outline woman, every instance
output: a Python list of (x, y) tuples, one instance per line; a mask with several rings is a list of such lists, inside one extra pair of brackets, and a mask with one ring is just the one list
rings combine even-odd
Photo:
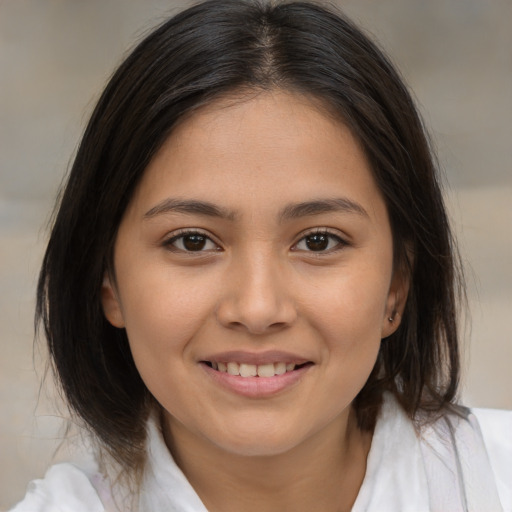
[(459, 371), (457, 320), (458, 266), (431, 153), (418, 115), (402, 80), (379, 50), (354, 25), (338, 14), (310, 3), (277, 4), (225, 0), (202, 3), (173, 17), (147, 37), (117, 70), (99, 101), (86, 130), (60, 204), (40, 276), (37, 315), (43, 323), (56, 373), (72, 410), (92, 434), (98, 448), (95, 466), (57, 465), (31, 487), (24, 501), (13, 510), (182, 510), (186, 511), (317, 510), (511, 510), (511, 451), (504, 438), (512, 421), (509, 413), (473, 413), (455, 404)]

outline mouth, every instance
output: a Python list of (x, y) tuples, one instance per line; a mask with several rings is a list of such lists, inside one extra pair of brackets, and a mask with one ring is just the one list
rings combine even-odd
[(249, 399), (265, 399), (280, 395), (296, 388), (307, 377), (315, 363), (295, 354), (279, 351), (267, 351), (263, 353), (258, 353), (242, 351), (231, 351), (208, 356), (199, 361), (200, 365), (211, 379), (215, 383), (229, 392)]
[(284, 375), (284, 374), (293, 372), (314, 364), (309, 361), (299, 364), (291, 362), (285, 362), (281, 361), (272, 363), (258, 364), (241, 363), (232, 361), (227, 362), (217, 361), (201, 361), (201, 363), (220, 373), (225, 373), (234, 376), (239, 376), (245, 378), (255, 377), (266, 378), (270, 378)]

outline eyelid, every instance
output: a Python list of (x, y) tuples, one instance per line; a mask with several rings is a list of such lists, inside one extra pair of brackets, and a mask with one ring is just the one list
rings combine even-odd
[[(350, 245), (350, 243), (347, 236), (343, 235), (340, 231), (331, 228), (321, 227), (315, 227), (315, 228), (307, 230), (303, 232), (299, 235), (297, 239), (294, 243), (291, 248), (292, 251), (301, 251), (309, 253), (319, 256), (332, 253), (342, 249)], [(321, 234), (329, 236), (338, 240), (338, 243), (336, 247), (323, 251), (309, 251), (298, 249), (296, 249), (297, 245), (307, 237), (317, 234)]]
[(221, 245), (212, 234), (200, 228), (182, 228), (171, 232), (167, 234), (162, 241), (162, 245), (169, 250), (176, 252), (194, 254), (198, 255), (207, 252), (211, 252), (211, 250), (197, 251), (185, 251), (180, 249), (173, 246), (173, 243), (180, 238), (187, 236), (196, 235), (204, 236), (205, 238), (209, 240), (216, 245), (216, 250), (223, 250)]

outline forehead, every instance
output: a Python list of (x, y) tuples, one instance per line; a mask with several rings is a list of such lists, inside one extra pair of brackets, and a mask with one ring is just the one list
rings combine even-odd
[(170, 196), (179, 198), (193, 196), (197, 199), (218, 203), (234, 209), (260, 208), (269, 209), (281, 203), (350, 195), (353, 200), (369, 204), (382, 200), (374, 181), (371, 170), (362, 148), (346, 125), (330, 116), (320, 104), (300, 95), (282, 92), (266, 92), (243, 98), (235, 97), (221, 99), (195, 112), (178, 125), (147, 168), (135, 195), (134, 202), (144, 207)]

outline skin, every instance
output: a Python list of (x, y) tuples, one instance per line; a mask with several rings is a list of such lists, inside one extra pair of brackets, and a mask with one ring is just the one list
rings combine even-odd
[[(397, 329), (407, 290), (407, 281), (393, 271), (392, 235), (385, 203), (375, 183), (363, 151), (346, 126), (326, 115), (315, 103), (301, 96), (276, 91), (257, 94), (240, 101), (219, 100), (182, 121), (150, 164), (122, 220), (116, 241), (114, 259), (115, 279), (105, 275), (102, 296), (105, 315), (114, 326), (126, 329), (135, 363), (148, 388), (162, 406), (165, 439), (172, 454), (210, 511), (351, 510), (364, 476), (372, 435), (358, 430), (351, 404), (372, 371), (381, 341)], [(218, 384), (202, 362), (218, 353), (235, 350), (254, 355), (273, 350), (295, 354), (311, 364), (292, 385), (270, 396), (243, 396)], [(205, 201), (222, 210), (223, 217), (207, 212), (169, 208), (169, 200)], [(208, 237), (200, 250), (186, 251), (191, 238), (179, 238), (183, 231), (193, 229)], [(319, 211), (291, 210), (290, 206), (313, 201), (331, 201)], [(311, 233), (326, 232), (327, 246), (312, 245)], [(344, 208), (333, 208), (332, 199), (343, 199)]]

